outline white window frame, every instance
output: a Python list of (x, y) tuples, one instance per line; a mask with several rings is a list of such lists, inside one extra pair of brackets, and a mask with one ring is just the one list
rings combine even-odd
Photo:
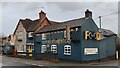
[(21, 31), (19, 32), (18, 33), (18, 39), (22, 39), (23, 37), (23, 32)]
[(28, 37), (33, 37), (33, 34), (32, 36), (33, 32), (29, 32), (28, 35)]
[(69, 45), (65, 45), (64, 48), (64, 55), (71, 55), (71, 46)]
[(70, 29), (71, 32), (75, 30), (74, 29)]
[(46, 40), (46, 34), (42, 34), (42, 40)]
[(57, 53), (57, 45), (51, 45), (51, 52), (53, 53)]
[(66, 30), (64, 30), (64, 38), (66, 38)]
[[(31, 50), (29, 49), (34, 50), (34, 45), (30, 45), (26, 46), (28, 47), (27, 50)], [(29, 47), (31, 46), (31, 48)]]
[(74, 29), (77, 31), (80, 29), (78, 27)]
[(47, 50), (47, 46), (46, 45), (42, 45), (41, 48), (41, 53), (45, 53)]

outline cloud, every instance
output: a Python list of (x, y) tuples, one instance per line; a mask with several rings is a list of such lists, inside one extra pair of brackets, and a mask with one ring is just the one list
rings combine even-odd
[(118, 18), (118, 32), (120, 36), (120, 1), (118, 4), (118, 13), (119, 11)]
[(9, 34), (13, 33), (14, 30), (17, 24), (19, 19), (23, 18), (38, 19), (38, 15), (41, 10), (41, 6), (44, 6), (44, 9), (43, 10), (47, 13), (47, 17), (51, 20), (60, 21), (64, 21), (72, 19), (84, 17), (84, 13), (86, 9), (90, 9), (93, 13), (93, 18), (98, 26), (99, 24), (99, 22), (97, 17), (101, 15), (105, 16), (105, 15), (109, 15), (109, 16), (103, 17), (102, 20), (103, 27), (106, 28), (110, 29), (116, 32), (119, 32), (117, 31), (118, 29), (118, 23), (117, 14), (111, 15), (108, 14), (110, 14), (114, 12), (117, 12), (118, 6), (117, 2), (4, 2), (2, 6), (2, 17), (3, 27), (5, 35), (9, 35)]
[[(2, 10), (0, 10), (0, 33), (2, 33)], [(2, 3), (0, 1), (0, 9), (2, 9)]]
[(59, 8), (64, 11), (66, 11), (77, 10), (81, 7), (83, 7), (83, 3), (77, 2), (58, 2), (60, 3), (56, 2), (51, 2), (53, 3), (47, 3), (50, 4), (54, 4), (58, 6), (58, 8)]
[(90, 9), (93, 13), (93, 17), (97, 25), (99, 26), (98, 16), (103, 16), (102, 19), (102, 27), (105, 28), (112, 30), (117, 33), (118, 31), (118, 18), (117, 14), (115, 14), (111, 15), (111, 13), (119, 12), (118, 11), (118, 3), (116, 2), (61, 2), (59, 3), (56, 2), (52, 3), (48, 3), (51, 5), (57, 6), (58, 9), (59, 7), (59, 12), (63, 14), (59, 16), (59, 20), (62, 19), (60, 20), (65, 20), (72, 19), (84, 16), (84, 13), (86, 9)]
[(0, 0), (3, 2), (118, 2), (120, 0), (103, 0), (105, 1), (101, 0)]

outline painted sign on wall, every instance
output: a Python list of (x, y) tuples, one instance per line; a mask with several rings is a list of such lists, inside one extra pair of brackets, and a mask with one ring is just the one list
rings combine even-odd
[(85, 39), (93, 39), (100, 40), (100, 33), (98, 32), (94, 33), (96, 32), (86, 31), (85, 32)]
[(87, 55), (98, 54), (98, 48), (84, 48), (84, 54)]
[(60, 44), (61, 43), (65, 43), (66, 40), (64, 39), (58, 39), (54, 40), (48, 40), (42, 41), (43, 44), (48, 43), (48, 44), (55, 43)]

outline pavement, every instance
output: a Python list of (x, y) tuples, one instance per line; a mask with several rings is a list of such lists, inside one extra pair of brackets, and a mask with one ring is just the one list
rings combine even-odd
[(65, 66), (73, 66), (71, 67), (76, 66), (88, 66), (86, 67), (93, 66), (108, 66), (113, 67), (111, 66), (118, 67), (119, 64), (120, 66), (120, 60), (116, 60), (107, 62), (95, 63), (84, 63), (86, 64), (80, 63), (66, 62), (54, 63), (46, 61), (40, 60), (35, 60), (20, 58), (16, 58), (4, 56), (1, 56), (0, 57), (2, 57), (2, 66), (36, 66), (45, 67), (43, 66), (48, 67), (53, 67), (60, 66), (58, 67)]

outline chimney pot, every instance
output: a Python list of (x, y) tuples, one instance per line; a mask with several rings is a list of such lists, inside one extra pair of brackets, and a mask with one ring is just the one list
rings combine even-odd
[(92, 13), (91, 10), (90, 12), (88, 8), (85, 12), (85, 17), (90, 18), (92, 18)]
[(39, 14), (39, 19), (42, 20), (45, 16), (46, 18), (46, 13), (44, 13), (41, 9), (41, 12)]

